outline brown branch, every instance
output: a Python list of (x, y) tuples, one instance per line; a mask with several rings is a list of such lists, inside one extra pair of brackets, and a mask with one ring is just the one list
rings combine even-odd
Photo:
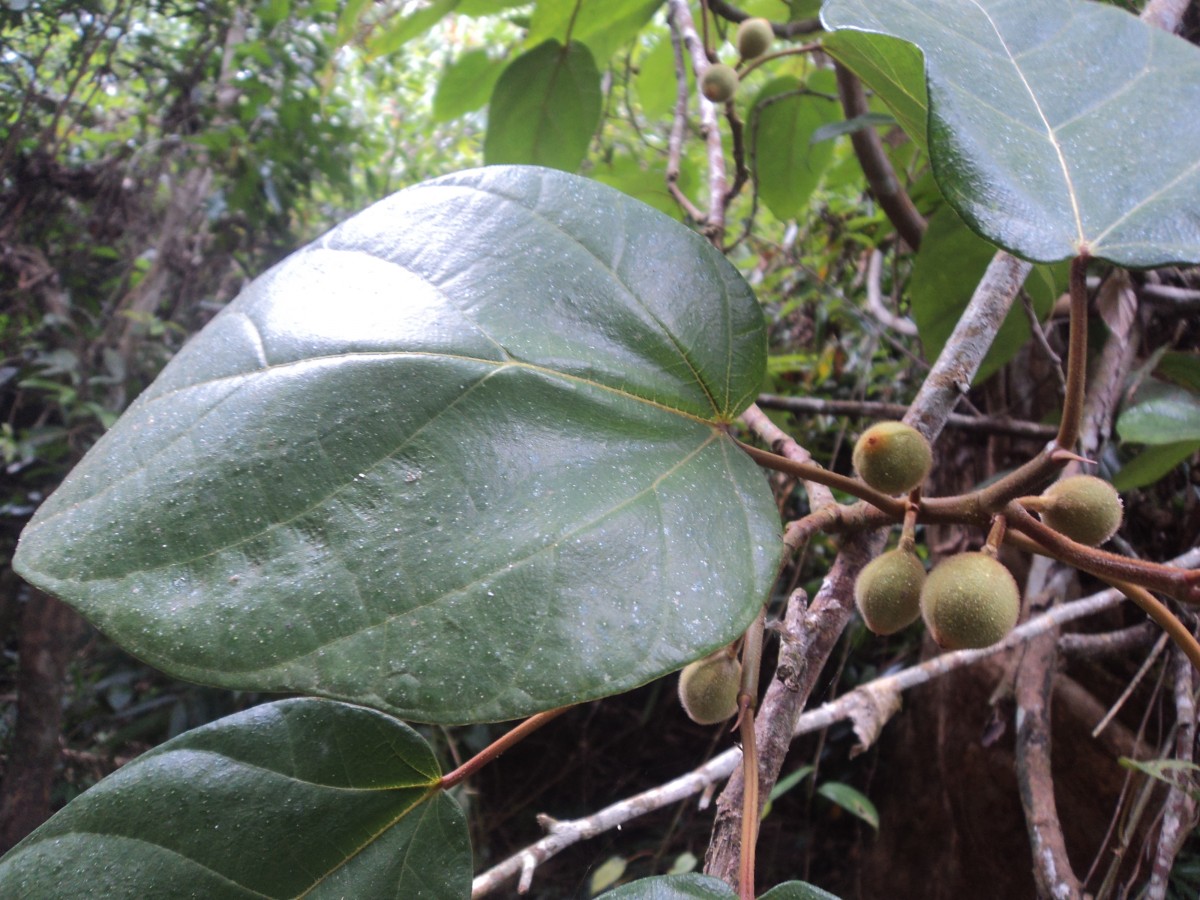
[[(1180, 774), (1184, 785), (1172, 784), (1163, 807), (1163, 819), (1146, 894), (1147, 900), (1165, 900), (1171, 870), (1184, 842), (1195, 827), (1197, 819), (1197, 805), (1193, 795), (1196, 785), (1194, 777)], [(1184, 654), (1177, 650), (1174, 655), (1174, 694), (1176, 714), (1176, 735), (1174, 759), (1187, 764), (1193, 761), (1196, 735), (1195, 673), (1191, 664)]]
[[(762, 408), (816, 415), (845, 416), (870, 419), (900, 419), (906, 414), (908, 407), (903, 404), (868, 401), (831, 400), (808, 396), (786, 396), (770, 394), (759, 394), (756, 404)], [(948, 427), (984, 434), (1006, 435), (1047, 441), (1057, 434), (1057, 427), (1032, 422), (993, 416), (975, 416), (951, 413), (944, 424)]]
[[(700, 115), (700, 130), (707, 149), (709, 195), (708, 212), (698, 219), (708, 239), (717, 247), (721, 247), (725, 226), (725, 211), (724, 202), (728, 183), (722, 142), (715, 105), (697, 90)], [(683, 45), (691, 59), (696, 82), (700, 83), (703, 73), (710, 64), (702, 41), (697, 33), (686, 0), (667, 0), (668, 21), (673, 29), (677, 29)]]
[[(816, 17), (784, 23), (772, 23), (772, 28), (776, 36), (782, 38), (790, 38), (802, 35), (812, 34), (823, 30), (820, 20)], [(750, 17), (748, 13), (723, 0), (708, 0), (708, 7), (712, 12), (733, 23), (738, 23)]]
[(915, 337), (918, 333), (916, 324), (910, 319), (892, 312), (883, 302), (882, 287), (882, 271), (883, 253), (877, 249), (870, 251), (865, 283), (867, 296), (867, 310), (887, 329), (906, 336)]
[[(1019, 791), (1033, 855), (1033, 873), (1039, 897), (1078, 898), (1081, 894), (1081, 885), (1070, 864), (1056, 806), (1051, 761), (1051, 706), (1057, 662), (1057, 629), (1031, 639), (1026, 643), (1017, 671), (1015, 688), (1017, 711), (1016, 762)], [(1026, 589), (1032, 611), (1049, 609), (1062, 597), (1073, 579), (1072, 571), (1040, 556), (1033, 561)]]
[(1060, 636), (1058, 643), (1060, 652), (1065, 656), (1073, 658), (1092, 658), (1121, 655), (1135, 650), (1140, 653), (1150, 647), (1162, 631), (1148, 621), (1139, 624), (1115, 631), (1096, 633), (1071, 633)]
[[(873, 128), (863, 127), (850, 133), (851, 142), (870, 189), (880, 206), (903, 240), (915, 250), (919, 249), (927, 224), (906, 193), (885, 153), (881, 140)], [(835, 65), (839, 95), (847, 121), (868, 113), (867, 100), (859, 78), (839, 63)]]
[(668, 158), (666, 170), (666, 180), (669, 191), (683, 210), (694, 222), (703, 223), (705, 215), (680, 188), (678, 182), (680, 175), (684, 139), (687, 129), (690, 98), (687, 75), (688, 64), (681, 34), (681, 27), (672, 14), (668, 14), (669, 31), (674, 53), (677, 85), (677, 95), (668, 142)]
[(1179, 31), (1191, 0), (1148, 0), (1140, 16), (1143, 21), (1172, 33)]
[(923, 384), (908, 414), (908, 421), (932, 441), (939, 432), (958, 401), (969, 389), (973, 377), (1033, 265), (999, 250), (987, 268), (965, 312)]
[(72, 609), (48, 594), (32, 589), (20, 620), (20, 653), (17, 677), (17, 716), (3, 782), (3, 798), (0, 802), (0, 853), (5, 852), (48, 818), (52, 812), (51, 795), (60, 753), (59, 738), (67, 667), (73, 654), (74, 639), (82, 627), (82, 621)]

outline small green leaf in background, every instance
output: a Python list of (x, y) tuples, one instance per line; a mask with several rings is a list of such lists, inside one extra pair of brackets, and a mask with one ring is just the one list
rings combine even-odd
[(1166, 351), (1160, 357), (1154, 372), (1164, 380), (1170, 381), (1200, 395), (1200, 354), (1190, 352)]
[(1200, 440), (1200, 396), (1185, 388), (1149, 379), (1139, 387), (1131, 403), (1120, 413), (1116, 425), (1117, 432), (1123, 442), (1161, 445)]
[(818, 129), (838, 120), (841, 112), (837, 105), (824, 97), (803, 92), (804, 84), (794, 76), (781, 76), (768, 82), (756, 97), (749, 121), (750, 140), (755, 178), (760, 199), (778, 218), (785, 220), (799, 217), (833, 155), (833, 144), (828, 141), (813, 142), (813, 136)]
[(1147, 447), (1122, 466), (1112, 479), (1113, 487), (1122, 492), (1155, 483), (1176, 467), (1200, 450), (1200, 440), (1189, 440), (1179, 442)]
[(595, 896), (614, 885), (623, 876), (627, 866), (625, 858), (618, 856), (612, 856), (593, 871), (589, 884), (589, 890), (590, 896)]
[(766, 819), (772, 808), (774, 801), (794, 788), (815, 771), (814, 767), (806, 764), (778, 781), (772, 789), (762, 811), (762, 818)]
[(571, 172), (578, 169), (598, 126), (602, 105), (600, 77), (591, 53), (585, 45), (574, 41), (566, 47), (554, 40), (549, 40), (515, 58), (501, 74), (493, 90), (488, 112), (488, 126), (484, 146), (484, 158), (488, 165), (511, 163), (542, 165)]
[(0, 860), (0, 895), (66, 898), (128, 898), (194, 896), (214, 900), (255, 897), (416, 897), (460, 900), (469, 894), (472, 861), (465, 819), (457, 805), (436, 788), (441, 774), (431, 749), (410, 727), (376, 711), (329, 701), (300, 699), (266, 704), (181, 735), (129, 763), (70, 803)]
[(433, 102), (433, 118), (435, 122), (448, 122), (481, 108), (487, 104), (497, 81), (506, 65), (506, 61), (499, 58), (493, 59), (485, 49), (474, 49), (462, 54), (446, 66), (438, 83)]
[(410, 720), (458, 723), (507, 719), (631, 689), (666, 674), (740, 635), (768, 596), (782, 552), (778, 512), (763, 472), (733, 442), (724, 428), (754, 399), (765, 375), (766, 343), (761, 306), (734, 267), (699, 234), (609, 187), (551, 169), (500, 166), (459, 173), (409, 188), (358, 214), (258, 278), (189, 343), (40, 508), (24, 533), (13, 564), (28, 580), (64, 598), (140, 659), (188, 679), (232, 687), (313, 694), (369, 704)]
[(525, 47), (533, 48), (548, 40), (564, 42), (568, 39), (587, 45), (594, 59), (603, 67), (621, 46), (634, 39), (645, 24), (662, 4), (662, 0), (588, 0), (588, 2), (540, 2), (535, 6)]
[(668, 875), (686, 874), (694, 871), (699, 863), (698, 858), (689, 851), (685, 851), (677, 856)]
[(1195, 800), (1200, 800), (1200, 766), (1192, 762), (1184, 760), (1165, 759), (1138, 761), (1122, 756), (1119, 760), (1120, 765), (1128, 769), (1141, 772), (1157, 780), (1185, 791)]
[(872, 802), (863, 794), (849, 785), (837, 782), (825, 782), (818, 787), (819, 794), (869, 824), (873, 829), (878, 830), (879, 826), (879, 820), (878, 813)]
[[(642, 54), (638, 62), (638, 72), (634, 80), (635, 94), (640, 104), (642, 113), (648, 118), (653, 119), (669, 115), (675, 106), (678, 90), (674, 50), (669, 36), (663, 35), (651, 50)], [(684, 67), (690, 90), (694, 83), (694, 75), (690, 65)]]
[[(911, 42), (924, 51), (929, 99), (929, 148), (940, 189), (972, 229), (1027, 260), (1052, 262), (1074, 257), (1082, 251), (1130, 267), (1200, 260), (1200, 157), (1200, 116), (1180, 117), (1179, 111), (1200, 109), (1200, 49), (1109, 5), (1081, 0), (1042, 0), (1036, 4), (994, 0), (828, 0), (821, 12), (826, 27), (886, 34)], [(907, 101), (896, 109), (898, 119), (914, 115), (914, 105)]]

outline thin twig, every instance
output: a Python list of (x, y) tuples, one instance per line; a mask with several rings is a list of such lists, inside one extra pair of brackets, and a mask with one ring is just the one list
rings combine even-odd
[[(762, 408), (816, 415), (847, 416), (868, 419), (899, 419), (908, 411), (908, 405), (873, 401), (832, 400), (808, 396), (786, 396), (771, 394), (759, 394), (756, 404)], [(952, 413), (946, 418), (946, 427), (987, 434), (1008, 435), (1045, 441), (1057, 435), (1057, 427), (1033, 422), (993, 416), (974, 416)]]
[[(1034, 880), (1040, 897), (1079, 898), (1082, 886), (1070, 863), (1056, 804), (1052, 769), (1051, 708), (1056, 667), (1057, 629), (1052, 629), (1023, 643), (1014, 686), (1017, 708), (1016, 763), (1019, 792), (1032, 851)], [(1033, 608), (1052, 608), (1073, 580), (1073, 571), (1038, 556), (1031, 565), (1026, 591)]]
[[(1172, 783), (1163, 808), (1163, 819), (1146, 896), (1147, 900), (1165, 900), (1169, 883), (1169, 876), (1179, 851), (1196, 824), (1197, 805), (1194, 793), (1197, 783), (1191, 773), (1179, 773), (1184, 786)], [(1176, 737), (1174, 753), (1175, 760), (1184, 763), (1191, 763), (1194, 758), (1196, 732), (1195, 673), (1189, 662), (1181, 652), (1174, 653), (1174, 694), (1176, 714)]]
[(866, 278), (867, 308), (883, 326), (903, 335), (916, 337), (918, 333), (916, 324), (912, 320), (894, 313), (884, 304), (882, 294), (882, 270), (883, 254), (877, 248), (870, 252)]
[[(819, 32), (823, 29), (819, 18), (810, 18), (784, 23), (772, 23), (772, 28), (777, 37), (788, 38)], [(714, 13), (731, 22), (738, 23), (750, 17), (748, 13), (722, 0), (708, 0), (709, 9)]]
[[(709, 200), (707, 213), (699, 218), (706, 236), (719, 249), (722, 243), (725, 225), (724, 199), (727, 192), (727, 179), (723, 145), (715, 105), (697, 90), (696, 94), (700, 112), (700, 130), (707, 149)], [(696, 83), (700, 83), (703, 73), (710, 64), (701, 39), (697, 33), (686, 0), (667, 0), (668, 19), (677, 30), (691, 60)]]

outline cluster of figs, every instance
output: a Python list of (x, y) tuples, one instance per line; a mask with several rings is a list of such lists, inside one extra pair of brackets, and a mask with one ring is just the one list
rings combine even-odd
[[(774, 34), (770, 22), (763, 18), (747, 18), (739, 24), (736, 35), (735, 44), (742, 61), (754, 60), (764, 55), (770, 48), (774, 40)], [(740, 80), (738, 72), (733, 66), (718, 62), (709, 65), (701, 75), (700, 86), (701, 93), (713, 103), (723, 104), (732, 100), (738, 88)]]
[[(854, 587), (855, 603), (868, 629), (880, 635), (894, 634), (922, 617), (936, 644), (947, 650), (984, 648), (1002, 640), (1014, 627), (1021, 611), (1021, 594), (1013, 574), (996, 558), (994, 546), (945, 557), (929, 573), (915, 550), (912, 532), (906, 527), (897, 547), (873, 559), (861, 570)], [(1075, 475), (1059, 480), (1039, 496), (1021, 498), (1020, 503), (1040, 516), (1043, 523), (1082, 545), (1099, 546), (1119, 529), (1123, 512), (1121, 500), (1112, 485), (1091, 475)], [(925, 480), (933, 463), (929, 441), (915, 429), (901, 422), (880, 422), (864, 432), (855, 445), (852, 462), (860, 478), (871, 487), (890, 496), (908, 494)], [(716, 724), (735, 714), (741, 675), (734, 644), (686, 666), (680, 674), (679, 693), (684, 710), (699, 724)]]

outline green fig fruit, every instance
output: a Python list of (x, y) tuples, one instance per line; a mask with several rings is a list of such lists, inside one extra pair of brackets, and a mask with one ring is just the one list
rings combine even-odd
[(1015, 625), (1020, 613), (1021, 601), (1020, 592), (1015, 580), (1007, 568), (991, 555), (981, 552), (968, 552), (946, 558), (928, 574), (920, 597), (921, 611), (931, 635), (941, 647), (951, 650), (988, 647), (1004, 638)]
[(908, 626), (920, 616), (920, 595), (926, 576), (924, 567), (919, 558), (909, 550), (897, 548), (883, 554), (867, 564), (856, 579), (854, 591), (856, 604), (865, 623), (872, 632), (881, 635), (892, 634)]
[(739, 79), (735, 70), (727, 65), (718, 63), (711, 65), (706, 69), (701, 78), (700, 88), (705, 97), (714, 103), (723, 104), (733, 99), (739, 84)]
[(901, 422), (881, 422), (866, 430), (857, 441), (853, 453), (853, 465), (860, 476), (869, 486), (889, 495), (907, 493), (920, 484), (928, 474), (932, 464), (932, 452), (928, 441), (919, 431)]
[(689, 664), (681, 670), (678, 689), (680, 701), (687, 715), (695, 722), (702, 725), (717, 724), (731, 717), (737, 710), (741, 676), (741, 669), (739, 661), (724, 648), (717, 652)]
[(747, 18), (741, 22), (737, 30), (736, 39), (736, 45), (742, 59), (749, 60), (754, 59), (765, 54), (770, 47), (774, 40), (774, 35), (770, 22), (764, 18)]
[(1075, 475), (1061, 480), (1050, 486), (1040, 498), (1041, 504), (1035, 507), (1045, 524), (1075, 541), (1090, 546), (1099, 546), (1113, 536), (1122, 523), (1123, 505), (1117, 491), (1107, 482), (1092, 475)]

